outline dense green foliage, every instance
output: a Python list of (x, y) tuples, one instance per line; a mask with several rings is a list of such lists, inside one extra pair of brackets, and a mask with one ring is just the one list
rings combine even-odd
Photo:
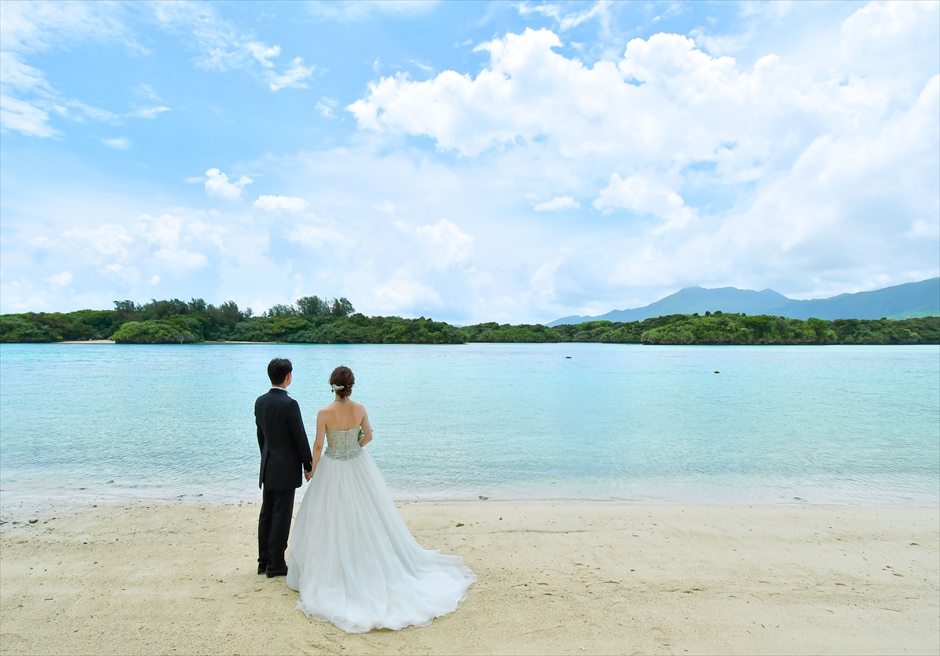
[(721, 312), (687, 315), (678, 314), (625, 323), (600, 321), (555, 326), (485, 323), (459, 328), (426, 318), (370, 317), (357, 313), (346, 298), (326, 300), (313, 296), (298, 299), (293, 306), (277, 305), (258, 317), (229, 301), (217, 307), (195, 298), (187, 303), (176, 299), (139, 305), (131, 301), (116, 301), (114, 310), (85, 310), (69, 313), (32, 313), (0, 315), (0, 342), (54, 342), (66, 340), (111, 339), (120, 343), (197, 343), (207, 341), (326, 343), (458, 344), (468, 342), (590, 342), (664, 344), (940, 344), (940, 316), (894, 320), (801, 320), (765, 315), (751, 316)]

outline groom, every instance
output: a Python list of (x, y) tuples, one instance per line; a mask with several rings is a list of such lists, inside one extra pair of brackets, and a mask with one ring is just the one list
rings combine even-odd
[(286, 389), (292, 381), (292, 365), (289, 359), (275, 358), (268, 364), (267, 373), (272, 385), (271, 389), (256, 400), (254, 409), (261, 460), (259, 486), (264, 491), (258, 526), (259, 553), (258, 562), (258, 574), (266, 574), (268, 578), (287, 575), (285, 556), (296, 489), (302, 485), (301, 466), (308, 481), (311, 477), (312, 455), (298, 403), (289, 396)]

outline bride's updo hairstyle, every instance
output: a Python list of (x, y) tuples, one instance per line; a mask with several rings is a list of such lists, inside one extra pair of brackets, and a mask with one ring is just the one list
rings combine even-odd
[(338, 366), (332, 373), (329, 380), (332, 390), (343, 399), (347, 398), (351, 394), (352, 388), (355, 382), (355, 378), (353, 372), (347, 366)]

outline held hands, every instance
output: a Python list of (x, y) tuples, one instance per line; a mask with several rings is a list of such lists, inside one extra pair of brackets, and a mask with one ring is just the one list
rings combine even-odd
[(305, 470), (304, 473), (304, 477), (307, 482), (311, 480), (313, 473), (312, 469), (310, 470)]

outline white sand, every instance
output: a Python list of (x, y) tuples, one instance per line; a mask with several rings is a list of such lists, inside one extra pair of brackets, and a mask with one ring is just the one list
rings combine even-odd
[(616, 502), (408, 502), (399, 506), (408, 525), (423, 546), (461, 555), (479, 577), (462, 608), (428, 627), (350, 635), (295, 611), (296, 593), (286, 588), (283, 578), (271, 579), (255, 574), (257, 506), (165, 505), (102, 506), (39, 516), (36, 524), (6, 522), (0, 529), (0, 654), (303, 654), (307, 653), (604, 654), (821, 654), (940, 654), (940, 513), (937, 508), (631, 505)]

